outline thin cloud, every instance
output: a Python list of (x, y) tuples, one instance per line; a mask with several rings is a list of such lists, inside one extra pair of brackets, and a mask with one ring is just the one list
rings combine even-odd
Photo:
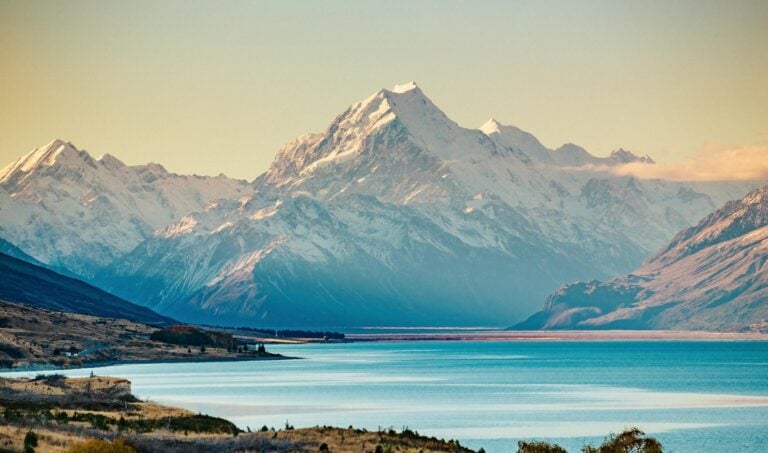
[(748, 146), (728, 146), (717, 144), (711, 144), (695, 155), (685, 160), (670, 164), (653, 164), (631, 163), (613, 167), (609, 171), (619, 175), (629, 175), (644, 179), (660, 179), (682, 181), (712, 181), (735, 180), (768, 180), (768, 145)]

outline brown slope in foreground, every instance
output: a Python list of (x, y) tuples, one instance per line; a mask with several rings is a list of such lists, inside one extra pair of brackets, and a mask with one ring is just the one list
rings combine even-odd
[(768, 331), (768, 186), (750, 193), (741, 200), (731, 201), (693, 227), (682, 231), (664, 248), (633, 273), (607, 282), (579, 282), (565, 286), (549, 297), (545, 309), (514, 328), (519, 329), (674, 329), (740, 331)]

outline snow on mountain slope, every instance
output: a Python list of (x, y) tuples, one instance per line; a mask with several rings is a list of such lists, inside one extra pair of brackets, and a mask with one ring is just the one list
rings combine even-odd
[(555, 150), (551, 150), (542, 145), (535, 136), (514, 126), (501, 124), (496, 119), (492, 118), (481, 126), (480, 130), (500, 145), (506, 148), (520, 151), (536, 164), (543, 165), (553, 165), (567, 167), (577, 167), (587, 165), (605, 165), (609, 166), (634, 162), (650, 164), (656, 163), (648, 156), (640, 157), (623, 149), (614, 150), (607, 159), (594, 156), (580, 146), (573, 144), (565, 144)]
[[(588, 265), (569, 252), (567, 245), (538, 240), (536, 230), (501, 204), (496, 214), (517, 222), (518, 235), (509, 235), (479, 212), (470, 220), (424, 212), (415, 207), (383, 203), (368, 195), (345, 195), (326, 202), (301, 194), (275, 199), (249, 198), (193, 215), (178, 224), (193, 225), (189, 230), (172, 227), (159, 233), (121, 260), (120, 264), (102, 283), (128, 299), (150, 303), (156, 310), (190, 321), (201, 321), (212, 315), (222, 324), (252, 323), (269, 325), (324, 326), (470, 324), (498, 323), (498, 319), (520, 318), (532, 302), (541, 298), (541, 288), (551, 286), (566, 276), (581, 273)], [(141, 287), (129, 284), (139, 276), (145, 282)]]
[[(573, 279), (610, 277), (628, 271), (680, 229), (716, 208), (712, 198), (728, 188), (746, 193), (754, 183), (733, 183), (715, 186), (692, 186), (677, 182), (640, 180), (577, 167), (614, 165), (630, 161), (653, 162), (619, 149), (607, 158), (596, 158), (574, 144), (548, 151), (532, 135), (494, 121), (477, 130), (460, 127), (435, 106), (414, 83), (379, 91), (338, 115), (323, 133), (303, 135), (282, 148), (269, 170), (254, 182), (256, 193), (189, 215), (156, 234), (101, 277), (101, 285), (127, 298), (152, 304), (154, 308), (182, 319), (199, 320), (212, 312), (220, 322), (248, 322), (266, 325), (296, 324), (315, 325), (490, 323), (526, 316), (553, 288)], [(135, 287), (128, 283), (137, 278), (152, 284)]]
[[(570, 231), (573, 224), (580, 224), (602, 235), (608, 228), (616, 238), (643, 252), (630, 258), (637, 262), (664, 243), (675, 233), (715, 209), (723, 199), (721, 192), (739, 196), (756, 187), (755, 182), (699, 183), (695, 187), (684, 183), (615, 176), (607, 172), (574, 167), (614, 165), (631, 161), (651, 164), (653, 160), (618, 149), (608, 158), (595, 158), (577, 145), (565, 145), (557, 150), (548, 150), (530, 133), (490, 120), (478, 130), (460, 127), (435, 106), (414, 83), (396, 90), (380, 90), (338, 116), (323, 134), (307, 135), (283, 147), (270, 168), (256, 183), (283, 195), (295, 192), (306, 193), (323, 200), (330, 200), (341, 194), (358, 193), (373, 196), (382, 201), (398, 204), (444, 206), (456, 211), (471, 212), (482, 208), (485, 199), (494, 199), (523, 211), (528, 219), (536, 223), (544, 235), (582, 243), (583, 237)], [(618, 266), (597, 266), (618, 271)]]
[(752, 192), (740, 200), (728, 202), (725, 206), (705, 218), (697, 225), (681, 232), (665, 247), (632, 274), (603, 283), (596, 281), (567, 285), (550, 296), (545, 309), (518, 327), (525, 328), (658, 328), (720, 330), (768, 330), (768, 186)]
[(167, 174), (159, 166), (127, 167), (109, 156), (97, 161), (61, 142), (37, 151), (5, 169), (0, 180), (0, 234), (39, 258), (55, 259), (111, 292), (184, 320), (234, 324), (328, 326), (407, 324), (496, 324), (526, 317), (550, 292), (567, 281), (609, 277), (629, 271), (681, 229), (714, 210), (722, 197), (745, 193), (755, 187), (755, 182), (685, 183), (616, 176), (603, 168), (631, 161), (652, 164), (652, 160), (619, 149), (607, 158), (597, 158), (574, 144), (550, 151), (529, 133), (491, 120), (480, 129), (463, 128), (450, 119), (413, 82), (387, 90), (380, 90), (339, 114), (323, 133), (302, 135), (282, 148), (270, 168), (249, 186), (223, 178), (194, 178)]
[(215, 177), (183, 176), (170, 173), (158, 164), (127, 166), (109, 154), (97, 159), (61, 140), (55, 140), (24, 156), (0, 171), (0, 235), (44, 263), (56, 267), (63, 267), (83, 277), (90, 277), (102, 266), (132, 250), (155, 230), (171, 224), (188, 212), (201, 210), (215, 198), (234, 197), (250, 190), (246, 182), (229, 179), (223, 176)]
[[(460, 204), (480, 193), (495, 188), (494, 180), (515, 178), (515, 174), (526, 174), (520, 181), (531, 184), (525, 194), (531, 203), (543, 202), (549, 190), (543, 178), (530, 175), (520, 153), (516, 156), (498, 147), (481, 131), (462, 128), (450, 119), (432, 103), (416, 85), (411, 83), (392, 91), (380, 90), (338, 116), (323, 135), (308, 135), (283, 148), (260, 181), (285, 193), (298, 190), (308, 192), (322, 199), (330, 199), (344, 193), (364, 193), (395, 204), (430, 204), (447, 201)], [(499, 193), (514, 205), (522, 203), (515, 192), (503, 191)]]

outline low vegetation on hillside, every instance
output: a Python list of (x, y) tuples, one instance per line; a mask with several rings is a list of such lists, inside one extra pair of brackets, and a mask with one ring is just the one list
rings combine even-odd
[(249, 428), (243, 431), (227, 420), (138, 400), (131, 393), (130, 382), (123, 379), (93, 376), (86, 378), (68, 378), (55, 374), (19, 379), (0, 379), (0, 450), (5, 451), (86, 453), (91, 452), (176, 452), (183, 453), (208, 451), (223, 452), (344, 452), (348, 451), (376, 453), (393, 452), (415, 453), (419, 452), (474, 453), (456, 441), (447, 441), (425, 436), (406, 428), (399, 431), (392, 429), (372, 431), (349, 428), (320, 427), (295, 429), (288, 424), (282, 429), (263, 427), (253, 432)]

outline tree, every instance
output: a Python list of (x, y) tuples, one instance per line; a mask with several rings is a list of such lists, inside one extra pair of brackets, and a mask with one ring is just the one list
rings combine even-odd
[(519, 441), (517, 453), (567, 453), (567, 451), (561, 447), (554, 444), (550, 444), (546, 442), (538, 441), (533, 441), (529, 442), (523, 441)]
[(37, 434), (33, 431), (29, 430), (26, 434), (24, 438), (24, 450), (22, 450), (26, 453), (34, 453), (35, 449), (33, 448), (38, 446), (38, 438)]
[(635, 427), (627, 430), (617, 435), (611, 434), (599, 447), (585, 446), (582, 450), (583, 453), (663, 453), (662, 444), (654, 438), (646, 436), (644, 432)]

